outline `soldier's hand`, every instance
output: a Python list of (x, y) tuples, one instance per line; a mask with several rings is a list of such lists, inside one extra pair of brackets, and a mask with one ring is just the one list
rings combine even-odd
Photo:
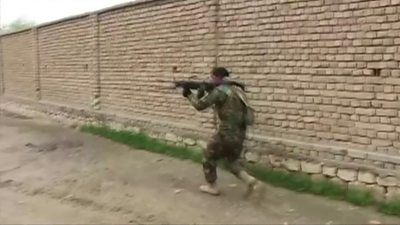
[(192, 93), (190, 89), (188, 88), (183, 88), (182, 96), (183, 95), (185, 97), (187, 97)]
[(198, 91), (197, 96), (198, 98), (202, 98), (205, 94), (205, 90), (202, 88), (201, 87)]

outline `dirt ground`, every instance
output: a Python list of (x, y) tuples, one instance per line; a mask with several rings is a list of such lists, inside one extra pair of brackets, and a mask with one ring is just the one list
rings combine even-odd
[(50, 224), (127, 223), (147, 223), (180, 224), (184, 223), (266, 224), (341, 224), (384, 223), (399, 224), (400, 219), (381, 215), (372, 209), (358, 208), (343, 202), (334, 201), (315, 196), (296, 193), (286, 190), (268, 186), (266, 194), (262, 199), (257, 198), (243, 199), (244, 186), (229, 174), (219, 171), (220, 183), (224, 195), (216, 197), (203, 194), (197, 190), (203, 179), (200, 166), (186, 161), (182, 161), (143, 151), (130, 149), (125, 146), (100, 138), (37, 119), (22, 118), (2, 113), (0, 119), (0, 223), (35, 223)]

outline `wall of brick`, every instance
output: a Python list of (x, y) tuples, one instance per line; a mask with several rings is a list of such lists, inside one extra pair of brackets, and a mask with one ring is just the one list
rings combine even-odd
[(91, 47), (92, 38), (91, 21), (88, 16), (77, 18), (50, 25), (39, 27), (37, 31), (38, 35), (38, 54), (40, 66), (40, 82), (42, 100), (70, 105), (75, 105), (89, 107), (91, 100), (90, 71), (92, 66), (92, 45)]
[(3, 64), (2, 72), (3, 70), (4, 88), (5, 94), (26, 98), (35, 99), (35, 87), (36, 86), (32, 85), (34, 81), (33, 73), (34, 75), (33, 58), (33, 38), (32, 31), (27, 31), (8, 36), (1, 37), (2, 47), (2, 66)]
[[(399, 156), (399, 133), (400, 129), (399, 110), (400, 79), (399, 60), (399, 40), (396, 34), (400, 28), (399, 14), (400, 10), (399, 1), (325, 1), (321, 0), (305, 1), (235, 1), (221, 0), (219, 19), (219, 63), (229, 68), (250, 86), (251, 97), (258, 111), (257, 132), (267, 136), (271, 136), (308, 143), (318, 143)], [(354, 158), (341, 156), (338, 160), (365, 162), (366, 158)], [(381, 167), (394, 168), (392, 163)], [(319, 154), (306, 151), (301, 154)]]
[(213, 53), (210, 48), (209, 40), (213, 37), (208, 28), (210, 8), (209, 1), (170, 1), (154, 1), (149, 3), (102, 13), (99, 16), (100, 81), (101, 85), (101, 91), (100, 100), (102, 109), (112, 111), (123, 111), (153, 117), (162, 118), (177, 122), (184, 120), (195, 126), (209, 126), (210, 115), (198, 113), (189, 106), (175, 90), (168, 90), (164, 88), (170, 85), (173, 78), (184, 79), (190, 76), (197, 76), (204, 80), (213, 64)]
[(3, 65), (3, 59), (2, 42), (2, 38), (0, 38), (0, 94), (3, 95), (4, 91), (4, 82)]
[(400, 113), (400, 75), (399, 62), (400, 0), (351, 0), (345, 1), (327, 0), (294, 1), (290, 0), (181, 0), (144, 0), (125, 5), (44, 25), (33, 30), (1, 37), (4, 78), (6, 90), (4, 94), (31, 97), (35, 94), (40, 103), (48, 102), (131, 119), (149, 132), (181, 144), (198, 143), (190, 139), (185, 142), (185, 136), (207, 132), (202, 137), (209, 135), (213, 125), (213, 115), (209, 110), (205, 113), (196, 112), (176, 90), (167, 89), (173, 79), (188, 79), (191, 75), (201, 79), (207, 79), (211, 67), (217, 65), (228, 67), (233, 72), (233, 78), (238, 78), (248, 86), (249, 96), (257, 111), (257, 123), (251, 131), (246, 145), (256, 153), (250, 158), (290, 170), (322, 174), (349, 182), (357, 182), (359, 170), (369, 171), (377, 182), (376, 175), (400, 176), (397, 171), (400, 167)]

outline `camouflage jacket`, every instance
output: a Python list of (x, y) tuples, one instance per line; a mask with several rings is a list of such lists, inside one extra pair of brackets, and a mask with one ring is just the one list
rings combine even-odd
[(200, 99), (194, 94), (189, 95), (188, 98), (192, 106), (199, 111), (206, 109), (212, 106), (215, 114), (217, 114), (219, 121), (218, 131), (224, 133), (228, 135), (242, 135), (246, 131), (246, 127), (244, 119), (245, 106), (238, 95), (235, 89), (239, 87), (224, 84), (219, 86), (207, 95)]

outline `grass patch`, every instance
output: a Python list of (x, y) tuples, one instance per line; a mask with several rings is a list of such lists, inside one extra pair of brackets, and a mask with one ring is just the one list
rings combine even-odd
[(378, 203), (379, 205), (378, 211), (385, 214), (390, 215), (396, 216), (400, 217), (400, 201), (390, 201), (392, 202)]
[(353, 203), (354, 205), (363, 206), (370, 206), (376, 204), (376, 201), (372, 194), (368, 192), (359, 190), (349, 189), (346, 194), (345, 199), (346, 200), (349, 202)]
[[(294, 174), (282, 171), (275, 171), (253, 164), (245, 164), (250, 173), (262, 181), (278, 187), (289, 189), (297, 192), (308, 193), (327, 197), (331, 199), (346, 201), (358, 206), (375, 206), (379, 212), (389, 215), (400, 216), (400, 201), (386, 202), (377, 201), (370, 192), (354, 189), (347, 190), (343, 187), (330, 181), (322, 180), (314, 180), (309, 175), (302, 173)], [(202, 157), (201, 153), (185, 147), (179, 147), (167, 144), (159, 140), (142, 133), (136, 133), (128, 131), (119, 131), (111, 129), (105, 126), (100, 126), (86, 125), (81, 128), (81, 131), (89, 133), (109, 139), (129, 146), (136, 149), (139, 149), (165, 155), (184, 160), (189, 160), (196, 163), (201, 163)]]
[(257, 165), (251, 164), (247, 164), (247, 168), (252, 175), (265, 182), (271, 184), (275, 186), (283, 187), (299, 192), (304, 192), (309, 189), (311, 185), (311, 181), (310, 177), (300, 174), (296, 176), (292, 174), (281, 171), (276, 171), (268, 170)]
[(145, 134), (141, 133), (135, 133), (128, 131), (116, 131), (104, 126), (98, 127), (91, 125), (86, 125), (81, 128), (81, 131), (89, 133), (96, 135), (121, 143), (125, 144), (133, 148), (145, 150), (152, 152), (169, 156), (185, 160), (190, 160), (197, 163), (201, 162), (202, 157), (200, 153), (196, 152), (184, 147), (179, 147), (166, 144), (159, 140), (150, 137)]
[(310, 193), (325, 196), (331, 198), (331, 199), (342, 200), (346, 197), (346, 189), (330, 181), (322, 181), (314, 180), (309, 176), (303, 173), (291, 174), (286, 172), (280, 171), (275, 171), (269, 170), (257, 165), (251, 164), (246, 166), (252, 174), (259, 179), (265, 182), (273, 185), (278, 187), (282, 187), (298, 192)]

